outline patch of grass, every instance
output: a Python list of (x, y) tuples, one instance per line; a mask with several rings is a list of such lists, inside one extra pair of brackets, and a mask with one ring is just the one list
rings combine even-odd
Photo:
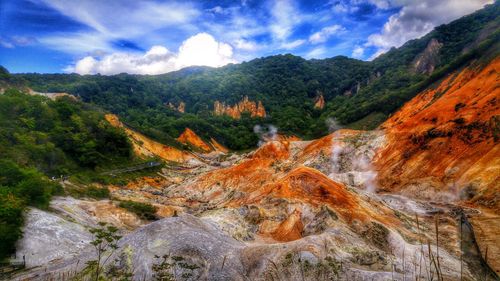
[(374, 112), (358, 120), (347, 125), (346, 124), (346, 128), (354, 129), (359, 130), (372, 130), (376, 128), (386, 120), (388, 116), (386, 114), (379, 112)]
[(90, 186), (86, 186), (79, 188), (75, 187), (69, 188), (66, 189), (66, 192), (73, 197), (78, 198), (83, 198), (102, 199), (106, 199), (110, 198), (110, 192), (108, 188), (106, 187), (99, 187), (92, 185), (88, 185)]
[(154, 220), (158, 219), (156, 215), (157, 208), (151, 204), (139, 202), (131, 201), (122, 201), (119, 203), (119, 207), (123, 208), (138, 215), (141, 219), (150, 220)]

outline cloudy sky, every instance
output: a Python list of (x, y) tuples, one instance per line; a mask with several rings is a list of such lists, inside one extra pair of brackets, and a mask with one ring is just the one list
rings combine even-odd
[(164, 73), (193, 65), (221, 66), (230, 63), (236, 63), (274, 54), (292, 53), (307, 58), (322, 58), (343, 55), (365, 60), (369, 60), (386, 51), (393, 46), (399, 46), (408, 40), (422, 36), (438, 25), (448, 22), (481, 8), (493, 0), (333, 0), (329, 1), (295, 0), (188, 1), (96, 0), (0, 0), (0, 63), (12, 72), (41, 72), (45, 73), (64, 72), (114, 74), (123, 72), (145, 74), (155, 74)]

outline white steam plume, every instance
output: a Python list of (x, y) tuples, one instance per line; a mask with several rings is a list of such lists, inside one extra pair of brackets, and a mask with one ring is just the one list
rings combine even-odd
[(268, 125), (255, 125), (253, 129), (254, 133), (258, 135), (259, 139), (258, 146), (260, 146), (269, 141), (273, 141), (278, 139), (278, 128), (275, 126), (271, 124), (266, 124)]

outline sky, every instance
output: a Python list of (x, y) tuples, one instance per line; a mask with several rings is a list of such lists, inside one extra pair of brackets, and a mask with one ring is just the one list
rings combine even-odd
[(140, 74), (161, 74), (194, 65), (218, 67), (231, 63), (238, 63), (265, 56), (290, 53), (309, 59), (318, 59), (342, 55), (363, 60), (370, 60), (394, 47), (398, 47), (408, 40), (421, 37), (437, 26), (451, 21), (481, 8), (494, 0), (334, 0), (326, 1), (304, 0), (253, 0), (229, 1), (221, 0), (207, 1), (111, 0), (0, 0), (0, 64), (11, 72), (68, 73), (113, 75), (122, 72)]

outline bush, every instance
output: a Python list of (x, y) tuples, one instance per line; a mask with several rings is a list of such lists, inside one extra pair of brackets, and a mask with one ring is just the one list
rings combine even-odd
[(90, 186), (86, 188), (85, 188), (81, 194), (82, 196), (91, 198), (96, 199), (103, 199), (110, 198), (110, 192), (108, 188), (104, 187), (105, 188), (101, 188), (94, 186)]
[(137, 215), (142, 219), (149, 220), (156, 220), (157, 218), (156, 214), (157, 208), (151, 204), (138, 202), (130, 201), (122, 201), (119, 203), (119, 207), (126, 209), (131, 212), (135, 213)]
[(6, 259), (11, 254), (15, 251), (15, 242), (22, 237), (21, 227), (24, 221), (23, 216), (23, 212), (27, 206), (32, 206), (40, 208), (47, 208), (52, 195), (60, 193), (62, 190), (61, 186), (54, 182), (49, 181), (44, 175), (32, 169), (22, 167), (9, 160), (2, 159), (0, 162), (0, 254), (0, 260)]

